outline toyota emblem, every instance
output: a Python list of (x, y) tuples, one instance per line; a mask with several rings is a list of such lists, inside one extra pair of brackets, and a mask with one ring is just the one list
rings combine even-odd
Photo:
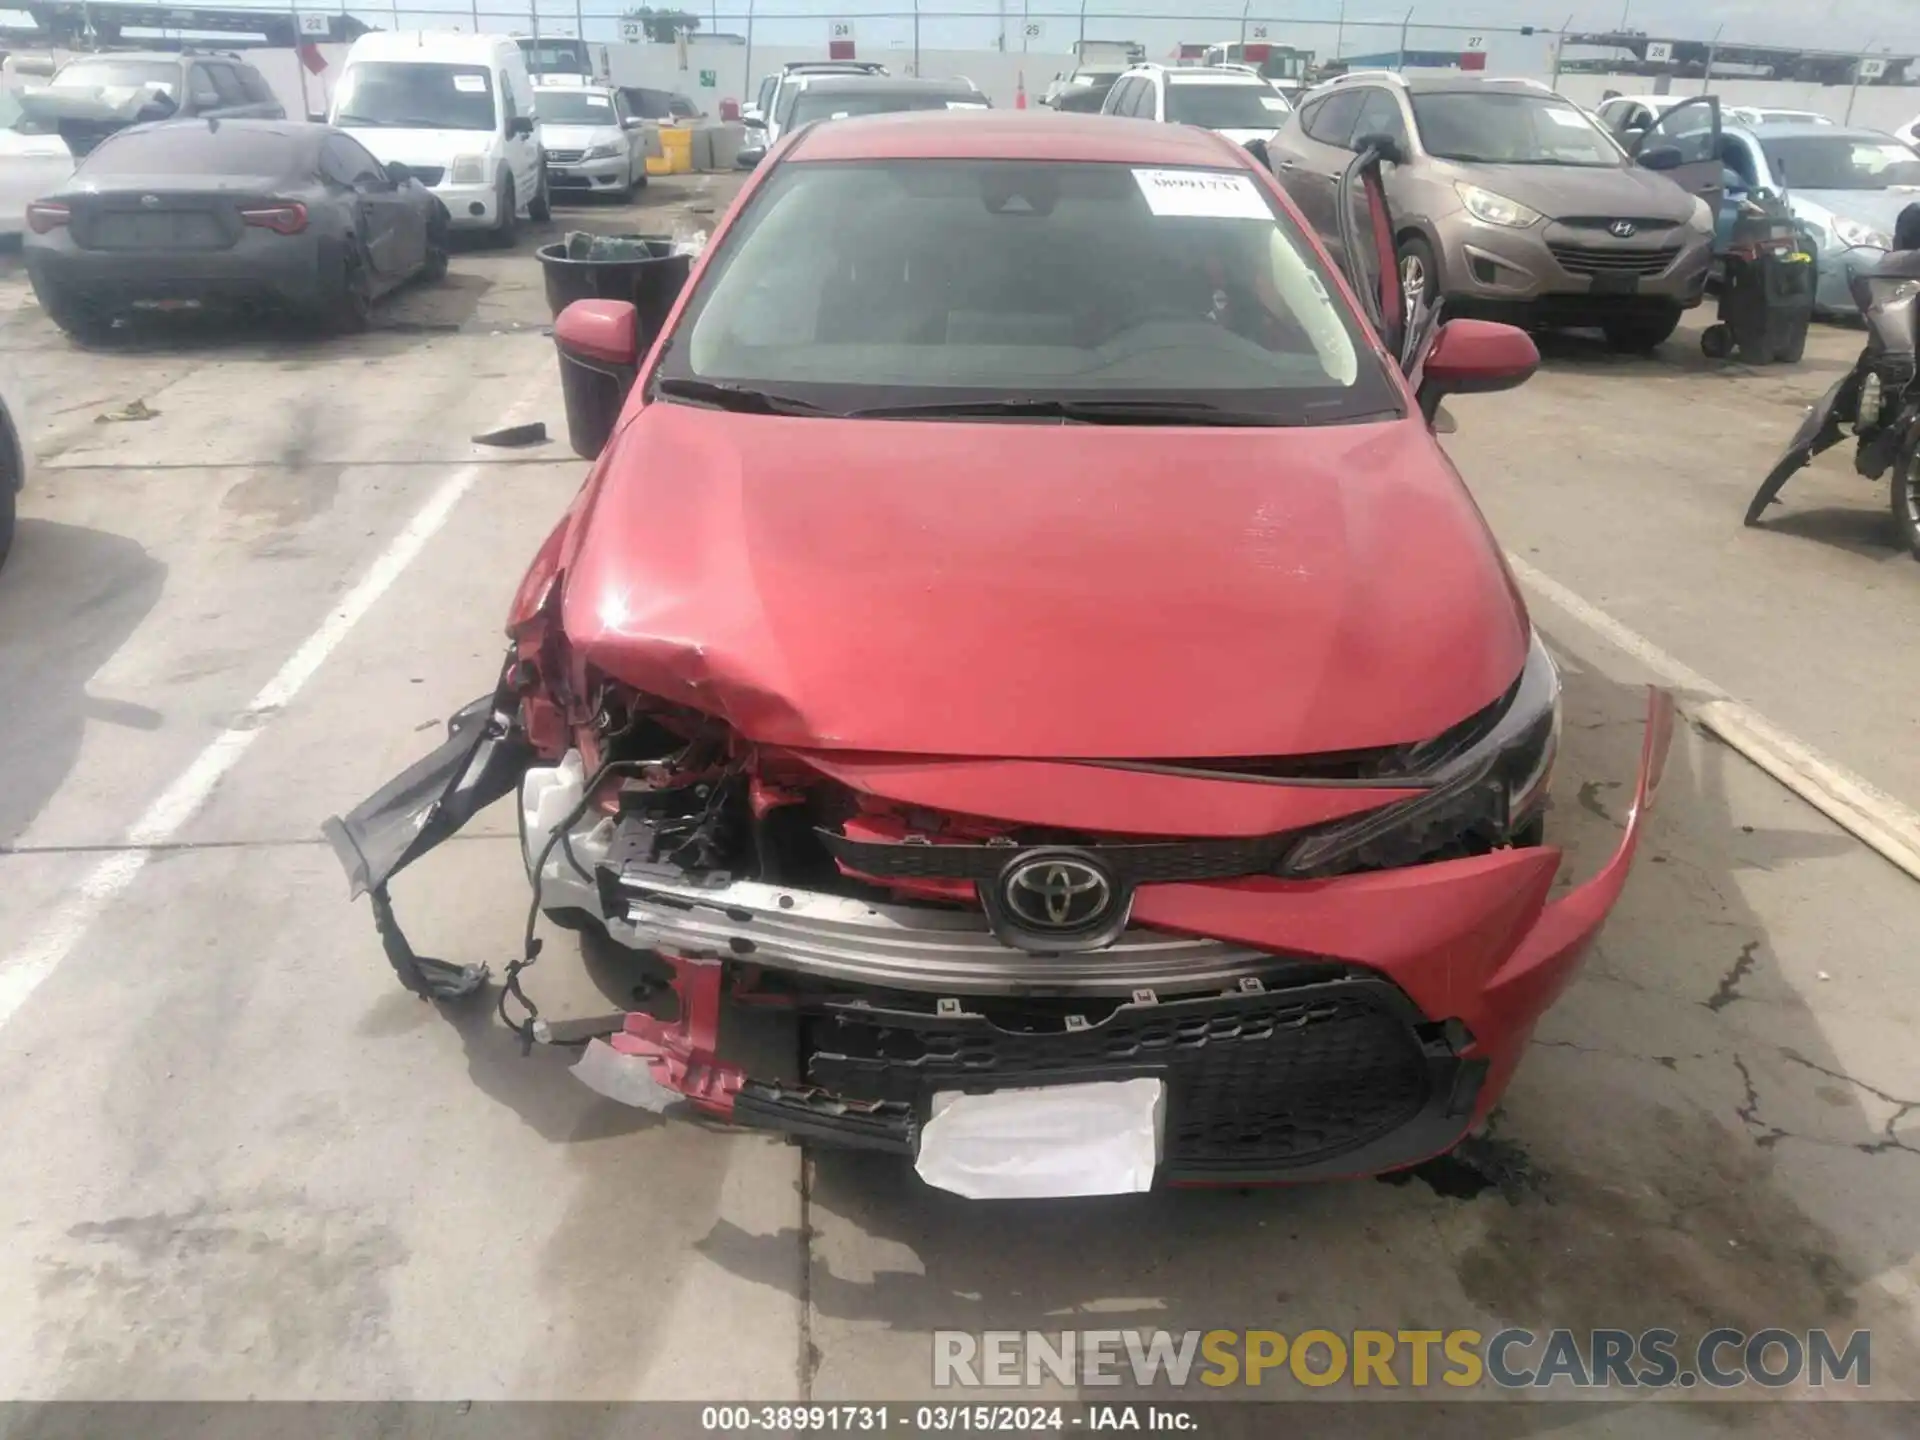
[(141, 196), (140, 202), (143, 207), (150, 208), (154, 208), (158, 207), (160, 203), (160, 198), (156, 195), (150, 194), (146, 194)]
[(1113, 907), (1115, 887), (1108, 875), (1095, 864), (1064, 854), (1044, 854), (1018, 862), (1005, 871), (1002, 883), (1006, 907), (1020, 922), (1037, 931), (1067, 932), (1081, 930), (1100, 922)]
[(1632, 220), (1616, 220), (1610, 224), (1609, 230), (1617, 238), (1625, 239), (1633, 237), (1637, 232), (1637, 225)]

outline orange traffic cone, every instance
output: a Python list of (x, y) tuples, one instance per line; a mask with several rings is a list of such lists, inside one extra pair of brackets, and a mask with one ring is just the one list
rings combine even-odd
[(1024, 85), (1024, 71), (1017, 71), (1016, 93), (1014, 107), (1017, 111), (1027, 109), (1027, 96)]

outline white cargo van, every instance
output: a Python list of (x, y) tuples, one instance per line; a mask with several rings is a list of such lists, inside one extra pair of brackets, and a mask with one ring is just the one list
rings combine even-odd
[(521, 47), (513, 37), (428, 31), (368, 33), (352, 43), (328, 120), (351, 132), (384, 164), (400, 163), (443, 201), (455, 227), (490, 231), (502, 243), (510, 243), (520, 215), (544, 221), (550, 213), (544, 162), (537, 137), (535, 95)]

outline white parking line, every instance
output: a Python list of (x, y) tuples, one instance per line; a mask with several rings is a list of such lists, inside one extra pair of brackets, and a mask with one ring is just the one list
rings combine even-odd
[[(44, 924), (0, 966), (0, 1029), (8, 1022), (78, 944), (95, 920), (141, 873), (157, 846), (165, 844), (198, 812), (218, 785), (280, 711), (295, 699), (331, 655), (428, 545), (488, 465), (473, 461), (450, 474), (379, 555), (357, 583), (261, 689), (233, 725), (217, 736), (138, 818), (126, 835), (127, 848), (99, 862), (74, 890), (60, 900)], [(544, 382), (510, 408), (501, 425), (517, 424), (547, 393)]]
[(1509, 552), (1506, 560), (1523, 585), (1640, 663), (1679, 692), (1679, 708), (1776, 780), (1914, 878), (1920, 879), (1920, 814), (1730, 696), (1726, 691), (1643, 636)]

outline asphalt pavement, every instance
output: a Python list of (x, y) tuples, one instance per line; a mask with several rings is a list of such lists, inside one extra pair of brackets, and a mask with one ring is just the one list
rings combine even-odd
[[(984, 1206), (926, 1190), (903, 1165), (633, 1112), (585, 1090), (550, 1052), (527, 1058), (485, 1010), (444, 1014), (399, 990), (317, 827), (434, 743), (447, 715), (493, 683), (509, 592), (584, 473), (567, 450), (533, 244), (573, 224), (654, 230), (711, 225), (732, 180), (655, 184), (632, 211), (571, 212), (511, 253), (462, 252), (445, 286), (400, 295), (371, 334), (341, 342), (234, 333), (150, 336), (107, 354), (77, 352), (46, 324), (0, 258), (0, 351), (34, 376), (46, 461), (0, 584), (0, 1145), (0, 1396), (31, 1399), (902, 1399), (930, 1394), (933, 1330), (1703, 1327), (1872, 1329), (1876, 1394), (1920, 1390), (1913, 1224), (1920, 1188), (1912, 938), (1920, 929), (1920, 888), (1713, 739), (1683, 731), (1633, 881), (1580, 982), (1550, 1014), (1476, 1164), (1382, 1182)], [(1919, 673), (1902, 644), (1920, 610), (1920, 564), (1894, 553), (1883, 493), (1830, 465), (1793, 486), (1771, 531), (1741, 530), (1743, 501), (1807, 400), (1849, 359), (1857, 334), (1822, 328), (1799, 370), (1707, 366), (1687, 332), (1650, 361), (1561, 341), (1526, 390), (1459, 403), (1450, 449), (1504, 544), (1529, 564), (1827, 753), (1920, 805)], [(1551, 820), (1572, 884), (1609, 853), (1631, 788), (1649, 671), (1577, 619), (1542, 602), (1535, 617), (1566, 664), (1569, 717)], [(525, 902), (511, 814), (499, 810), (417, 866), (395, 889), (422, 951), (497, 968), (514, 953)], [(1726, 1417), (1666, 1404), (1574, 1420), (1497, 1405), (1484, 1433), (1719, 1434)], [(560, 934), (528, 981), (552, 1015), (604, 1010), (608, 976)], [(556, 440), (526, 451), (479, 450), (468, 437), (512, 419), (545, 419)], [(1740, 1423), (1756, 1434), (1806, 1433), (1798, 1407), (1751, 1406)]]

